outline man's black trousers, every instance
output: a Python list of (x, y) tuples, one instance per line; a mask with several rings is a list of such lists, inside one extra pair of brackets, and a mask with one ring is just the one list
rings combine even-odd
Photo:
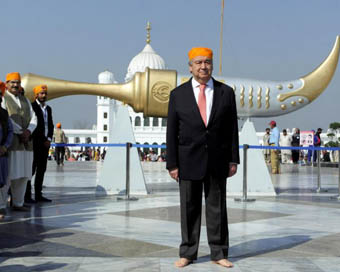
[[(35, 197), (36, 199), (42, 196), (42, 189), (45, 171), (46, 171), (47, 163), (49, 148), (45, 147), (46, 146), (42, 144), (36, 145), (38, 144), (35, 144), (33, 150), (34, 153), (32, 169), (32, 177), (35, 173), (35, 181), (34, 185), (35, 191)], [(28, 181), (25, 198), (27, 199), (31, 198), (31, 181)]]
[(229, 241), (228, 228), (228, 224), (226, 204), (226, 179), (220, 178), (216, 178), (208, 175), (202, 180), (179, 180), (180, 194), (181, 229), (182, 237), (179, 254), (181, 258), (186, 258), (192, 260), (197, 259), (201, 226), (202, 200), (202, 192), (204, 188), (206, 222), (208, 241), (211, 252), (211, 259), (215, 261), (229, 257), (228, 256)]

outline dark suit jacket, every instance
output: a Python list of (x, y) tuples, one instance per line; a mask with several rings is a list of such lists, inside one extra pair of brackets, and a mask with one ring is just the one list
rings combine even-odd
[(223, 178), (227, 178), (229, 170), (229, 162), (239, 163), (239, 153), (238, 130), (237, 115), (234, 91), (232, 88), (224, 84), (213, 79), (214, 86), (213, 103), (208, 126), (206, 127), (201, 117), (197, 103), (195, 99), (191, 80), (179, 86), (172, 91), (170, 95), (167, 126), (167, 170), (179, 167), (179, 178), (185, 180), (199, 180), (204, 178), (208, 171), (212, 176)]
[(52, 139), (54, 130), (54, 128), (52, 116), (52, 111), (50, 106), (47, 106), (48, 120), (48, 129), (47, 138), (45, 135), (45, 127), (43, 113), (40, 106), (35, 100), (32, 104), (32, 107), (37, 117), (38, 123), (37, 121), (37, 126), (33, 133), (32, 132), (33, 144), (34, 146), (38, 146), (43, 144), (48, 138)]

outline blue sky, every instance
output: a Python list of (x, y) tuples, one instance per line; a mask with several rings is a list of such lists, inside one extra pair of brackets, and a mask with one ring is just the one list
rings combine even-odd
[[(43, 1), (39, 0), (1, 0), (0, 7), (1, 44), (0, 49), (0, 79), (4, 80), (6, 73), (19, 70), (22, 74), (29, 72), (62, 79), (86, 82), (97, 82), (97, 74), (106, 69), (111, 70), (119, 82), (123, 82), (130, 60), (144, 48), (146, 36), (146, 22), (150, 21), (152, 26), (151, 37), (151, 44), (155, 51), (165, 59), (167, 68), (176, 70), (180, 73), (187, 73), (187, 51), (194, 46), (210, 46), (215, 52), (215, 75), (218, 71), (218, 59), (221, 0), (174, 0), (170, 1), (156, 0), (100, 0), (96, 1), (76, 0)], [(310, 72), (321, 63), (331, 50), (336, 36), (340, 34), (340, 0), (225, 0), (223, 52), (223, 76), (278, 80), (296, 79)], [(331, 83), (323, 94), (315, 101), (301, 110), (284, 116), (275, 118), (278, 122), (279, 127), (298, 127), (308, 129), (320, 127), (327, 128), (330, 122), (340, 121), (340, 72), (338, 68)], [(76, 124), (82, 123), (90, 126), (96, 122), (96, 98), (92, 96), (70, 96), (48, 102), (53, 108), (55, 122), (62, 122), (65, 128), (71, 128)], [(270, 119), (259, 119), (254, 119), (257, 130), (263, 130)]]

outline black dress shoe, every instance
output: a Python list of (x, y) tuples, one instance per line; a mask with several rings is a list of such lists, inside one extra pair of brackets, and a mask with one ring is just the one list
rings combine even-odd
[(27, 198), (27, 200), (26, 198), (24, 202), (27, 204), (36, 204), (37, 202), (37, 201), (31, 198)]
[(37, 202), (51, 202), (53, 201), (49, 199), (42, 196), (38, 197), (36, 197), (35, 200)]
[(30, 208), (23, 206), (13, 206), (10, 208), (14, 211), (16, 211), (25, 212), (30, 211)]

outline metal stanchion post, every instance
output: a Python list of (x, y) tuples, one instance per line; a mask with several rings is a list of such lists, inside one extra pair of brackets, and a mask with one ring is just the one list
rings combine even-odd
[(132, 144), (128, 142), (127, 144), (126, 142), (126, 198), (129, 199), (130, 199), (130, 149)]
[(338, 194), (339, 195), (335, 196), (330, 197), (333, 199), (340, 200), (340, 150), (338, 150), (338, 155), (339, 159), (338, 164)]
[(316, 192), (318, 193), (323, 192), (327, 192), (327, 190), (326, 189), (322, 189), (321, 186), (321, 173), (320, 156), (320, 152), (321, 154), (320, 150), (317, 150), (317, 187)]
[[(134, 197), (130, 197), (130, 148), (132, 147), (132, 143), (128, 143), (130, 142), (126, 143), (126, 187), (125, 196), (125, 200), (138, 200), (138, 198)], [(118, 198), (118, 200), (123, 200), (122, 198)]]
[(252, 202), (256, 200), (257, 199), (248, 199), (247, 196), (247, 150), (249, 149), (249, 145), (245, 144), (243, 146), (243, 194), (242, 198), (236, 198), (233, 200), (240, 202)]
[[(317, 187), (318, 185), (316, 192), (319, 192), (317, 193), (321, 192), (321, 187), (320, 172), (320, 150), (318, 150), (317, 153), (317, 164), (318, 168), (317, 175)], [(314, 155), (314, 150), (313, 152), (313, 157)], [(314, 158), (313, 159), (314, 161)]]

